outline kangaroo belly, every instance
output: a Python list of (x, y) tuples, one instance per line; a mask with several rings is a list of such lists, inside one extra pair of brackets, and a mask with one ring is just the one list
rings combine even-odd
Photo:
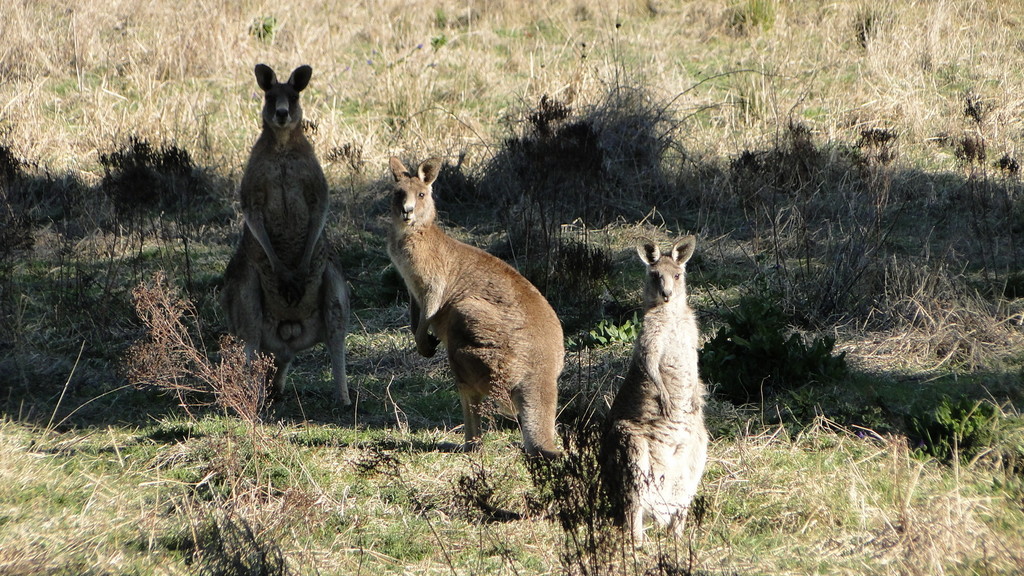
[(457, 305), (443, 308), (434, 321), (434, 329), (446, 346), (452, 370), (460, 383), (473, 389), (480, 395), (491, 395), (503, 412), (513, 414), (511, 395), (525, 378), (529, 364), (542, 359), (530, 357), (523, 352), (521, 343), (515, 340), (522, 337), (520, 322), (504, 322), (501, 314), (473, 302), (462, 302)]
[(673, 515), (686, 508), (694, 495), (705, 465), (708, 439), (702, 420), (697, 418), (684, 422), (663, 421), (660, 425), (635, 426), (621, 421), (616, 427), (628, 448), (624, 454), (627, 460), (616, 465), (621, 469), (630, 466), (636, 466), (630, 477), (631, 486), (626, 490), (626, 497), (647, 511), (661, 524), (668, 524)]
[[(536, 334), (537, 330), (531, 328), (522, 312), (513, 308), (502, 308), (491, 306), (485, 301), (467, 298), (442, 308), (433, 320), (435, 331), (449, 348), (461, 348), (494, 370), (503, 364), (516, 363), (531, 355), (536, 356), (535, 350), (542, 348), (545, 341), (544, 335)], [(532, 361), (542, 361), (542, 358), (533, 358)]]
[(504, 371), (502, 367), (505, 362), (505, 353), (506, 347), (493, 331), (479, 329), (478, 323), (461, 315), (451, 314), (441, 316), (440, 322), (435, 323), (435, 329), (447, 348), (452, 368), (463, 383), (479, 383), (480, 387), (488, 387)]
[(707, 443), (707, 435), (702, 416), (699, 414), (692, 417), (679, 420), (662, 421), (657, 425), (650, 427), (644, 434), (651, 447), (652, 459), (652, 467), (659, 468), (664, 471), (672, 471), (680, 459), (686, 457), (694, 446)]
[(270, 272), (269, 269), (259, 271), (265, 310), (269, 313), (282, 320), (301, 321), (316, 315), (320, 307), (320, 294), (323, 274), (311, 275), (304, 282), (305, 289), (301, 298), (297, 303), (289, 303), (282, 294), (282, 287), (278, 276)]

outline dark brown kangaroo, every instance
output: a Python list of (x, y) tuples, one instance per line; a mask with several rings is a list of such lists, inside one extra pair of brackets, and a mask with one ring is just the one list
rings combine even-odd
[(290, 363), (297, 353), (324, 341), (330, 353), (336, 400), (345, 406), (351, 403), (346, 380), (345, 337), (349, 311), (348, 292), (340, 267), (333, 262), (324, 233), (329, 203), (327, 182), (313, 148), (303, 133), (299, 94), (308, 84), (312, 71), (309, 66), (299, 66), (285, 83), (280, 83), (271, 68), (259, 63), (255, 68), (256, 81), (265, 94), (262, 132), (254, 145), (240, 185), (241, 206), (245, 223), (241, 241), (225, 272), (225, 286), (219, 298), (227, 316), (229, 330), (243, 340), (250, 355), (258, 351), (274, 355), (276, 368), (271, 390), (279, 394), (283, 389)]

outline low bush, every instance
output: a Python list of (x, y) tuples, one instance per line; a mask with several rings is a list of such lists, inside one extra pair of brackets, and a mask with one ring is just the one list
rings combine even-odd
[(917, 454), (934, 457), (947, 463), (957, 457), (966, 462), (991, 447), (996, 438), (1000, 414), (999, 408), (990, 402), (973, 400), (963, 396), (955, 400), (945, 395), (934, 408), (915, 407), (910, 418), (909, 429)]
[(104, 175), (101, 186), (112, 199), (119, 213), (128, 213), (150, 209), (173, 210), (190, 203), (199, 192), (200, 184), (195, 171), (195, 165), (188, 151), (175, 145), (154, 146), (146, 140), (133, 135), (128, 141), (112, 151), (100, 154), (99, 160), (104, 169)]
[(785, 315), (765, 296), (750, 295), (741, 299), (737, 306), (727, 314), (726, 323), (701, 349), (699, 357), (701, 374), (712, 386), (716, 395), (738, 404), (754, 402), (783, 391), (795, 389), (805, 385), (835, 380), (848, 372), (844, 353), (833, 355), (835, 339), (831, 337), (818, 337), (808, 345), (800, 334), (789, 332)]

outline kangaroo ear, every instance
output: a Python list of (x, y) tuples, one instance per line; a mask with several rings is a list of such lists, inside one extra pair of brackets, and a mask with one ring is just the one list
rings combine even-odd
[(411, 176), (408, 170), (399, 158), (392, 156), (389, 161), (389, 166), (392, 172), (392, 174), (396, 182), (404, 178), (407, 178)]
[(441, 163), (441, 158), (433, 157), (424, 161), (418, 168), (418, 174), (421, 180), (427, 185), (431, 185), (436, 179), (439, 174)]
[(300, 92), (307, 87), (311, 77), (312, 69), (309, 65), (302, 65), (295, 69), (292, 73), (287, 83), (291, 85), (296, 91)]
[(661, 255), (659, 247), (655, 244), (651, 243), (646, 243), (641, 245), (636, 245), (636, 250), (641, 260), (648, 266), (652, 266), (660, 259)]
[(267, 65), (261, 63), (256, 65), (254, 70), (258, 85), (264, 91), (270, 90), (277, 82), (276, 76), (273, 70)]
[(695, 236), (689, 235), (680, 239), (673, 245), (672, 252), (672, 258), (680, 266), (685, 264), (691, 257), (694, 251), (696, 242)]

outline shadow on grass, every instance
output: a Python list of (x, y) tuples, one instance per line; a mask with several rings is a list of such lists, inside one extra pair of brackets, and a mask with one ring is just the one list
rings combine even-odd
[[(120, 359), (143, 329), (132, 308), (131, 290), (161, 268), (175, 275), (200, 309), (209, 310), (219, 275), (206, 258), (204, 244), (224, 238), (213, 231), (233, 221), (228, 192), (231, 184), (210, 170), (196, 166), (187, 152), (173, 145), (155, 146), (134, 137), (99, 158), (105, 174), (100, 182), (91, 186), (72, 174), (56, 174), (31, 162), (17, 158), (9, 146), (0, 145), (0, 392), (3, 415), (43, 426), (84, 427), (117, 424), (147, 425), (155, 416), (173, 411), (176, 401), (157, 392), (129, 388), (120, 374)], [(204, 337), (216, 340), (214, 329)]]
[[(1007, 155), (994, 165), (964, 154), (960, 172), (933, 173), (898, 167), (899, 138), (894, 134), (862, 133), (858, 142), (816, 142), (813, 130), (792, 121), (770, 145), (728, 158), (694, 158), (674, 137), (687, 121), (636, 89), (613, 88), (597, 106), (581, 111), (547, 97), (526, 113), (481, 173), (470, 173), (462, 163), (446, 165), (434, 187), (449, 224), (506, 236), (494, 251), (522, 270), (548, 297), (568, 327), (584, 329), (605, 316), (605, 300), (637, 289), (617, 284), (613, 254), (583, 235), (565, 235), (563, 224), (578, 222), (583, 230), (619, 221), (650, 232), (646, 217), (656, 207), (664, 234), (694, 231), (750, 251), (744, 260), (720, 258), (709, 249), (697, 258), (708, 293), (719, 294), (754, 285), (779, 302), (794, 326), (820, 329), (853, 322), (872, 332), (907, 326), (937, 333), (954, 324), (968, 329), (944, 335), (953, 349), (962, 348), (960, 376), (931, 381), (895, 374), (853, 374), (854, 391), (797, 390), (778, 410), (805, 424), (817, 410), (840, 421), (899, 430), (909, 402), (942, 388), (952, 393), (969, 381), (969, 397), (984, 397), (987, 382), (1017, 382), (1012, 373), (987, 372), (985, 348), (1002, 339), (1019, 339), (1020, 330), (1005, 318), (1015, 313), (1024, 284), (1024, 190), (1015, 160)], [(104, 178), (94, 187), (69, 174), (56, 175), (0, 146), (0, 393), (4, 416), (38, 424), (86, 427), (120, 424), (144, 425), (179, 410), (175, 397), (125, 386), (119, 367), (126, 349), (143, 334), (131, 305), (131, 288), (162, 268), (186, 291), (204, 320), (202, 340), (212, 344), (224, 329), (214, 297), (237, 227), (232, 209), (233, 185), (213, 170), (196, 166), (186, 151), (174, 145), (155, 146), (135, 137), (101, 156)], [(359, 234), (383, 228), (363, 221), (351, 239), (359, 248), (346, 255), (346, 273), (359, 281), (354, 306), (391, 304), (402, 292), (393, 275), (379, 285), (387, 267), (382, 240)], [(298, 400), (284, 399), (275, 409), (280, 418), (387, 426), (394, 410), (379, 399), (355, 412), (335, 409), (321, 388), (300, 386)], [(381, 198), (363, 195), (368, 205), (349, 212), (381, 219)], [(426, 427), (447, 421), (424, 408), (409, 425)], [(1007, 384), (993, 399), (1016, 404), (1021, 400)], [(721, 310), (701, 310), (713, 322)], [(384, 188), (380, 182), (364, 182), (368, 188)]]
[[(751, 419), (766, 427), (783, 426), (793, 435), (824, 423), (866, 438), (878, 435), (905, 437), (911, 449), (926, 455), (945, 457), (941, 453), (942, 443), (953, 444), (953, 435), (961, 435), (956, 439), (967, 458), (975, 448), (1000, 450), (999, 425), (993, 416), (1003, 410), (1013, 419), (1024, 400), (1024, 380), (1019, 372), (981, 370), (962, 375), (948, 374), (928, 376), (898, 372), (868, 372), (851, 370), (846, 378), (826, 384), (809, 384), (763, 398), (761, 402), (741, 406), (734, 410), (710, 410), (708, 420), (709, 431), (717, 438), (732, 438), (744, 433)], [(710, 397), (721, 402), (721, 406), (733, 406), (728, 401), (716, 399), (713, 385)], [(973, 442), (988, 443), (984, 446), (968, 446)], [(1007, 446), (1010, 451), (1020, 449)]]

